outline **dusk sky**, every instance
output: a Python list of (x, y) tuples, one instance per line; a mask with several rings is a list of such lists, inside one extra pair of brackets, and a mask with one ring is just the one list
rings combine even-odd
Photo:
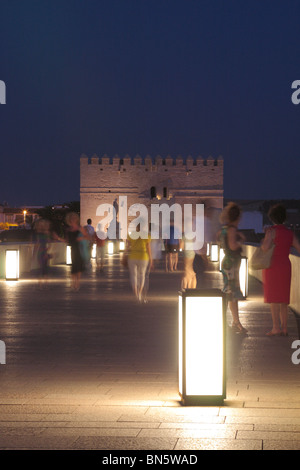
[(0, 204), (6, 201), (11, 205), (41, 205), (79, 200), (79, 159), (81, 154), (92, 155), (156, 155), (217, 157), (222, 154), (224, 161), (224, 197), (232, 199), (244, 198), (259, 199), (300, 198), (300, 105), (292, 104), (292, 83), (300, 78), (300, 0), (8, 0), (0, 0), (0, 79), (6, 83), (6, 104), (0, 106), (1, 172)]

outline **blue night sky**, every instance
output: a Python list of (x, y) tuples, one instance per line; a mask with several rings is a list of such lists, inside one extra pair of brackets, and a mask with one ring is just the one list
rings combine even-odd
[(224, 189), (226, 198), (300, 198), (300, 151), (299, 147), (300, 107), (292, 103), (292, 82), (300, 79), (300, 0), (290, 0), (53, 0), (0, 0), (0, 79), (6, 83), (6, 105), (0, 105), (1, 171), (0, 202), (6, 201), (11, 205), (39, 205), (79, 200), (79, 158), (82, 153), (89, 155), (156, 155), (217, 157), (223, 155), (225, 168)]

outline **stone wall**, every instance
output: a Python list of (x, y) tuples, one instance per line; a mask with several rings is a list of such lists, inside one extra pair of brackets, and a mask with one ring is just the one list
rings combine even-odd
[(194, 204), (209, 200), (214, 207), (221, 209), (223, 205), (223, 158), (215, 159), (211, 157), (207, 159), (187, 157), (184, 161), (181, 157), (174, 159), (169, 156), (165, 158), (158, 156), (153, 159), (149, 156), (143, 158), (139, 156), (132, 158), (128, 155), (122, 158), (116, 156), (112, 158), (105, 155), (101, 158), (95, 155), (89, 159), (86, 155), (82, 155), (80, 161), (80, 186), (81, 224), (85, 225), (88, 218), (92, 219), (94, 227), (96, 224), (96, 210), (99, 205), (105, 203), (111, 204), (121, 196), (127, 196), (128, 207), (135, 203), (140, 203), (150, 207), (151, 203), (171, 205), (175, 203), (184, 204), (190, 203)]

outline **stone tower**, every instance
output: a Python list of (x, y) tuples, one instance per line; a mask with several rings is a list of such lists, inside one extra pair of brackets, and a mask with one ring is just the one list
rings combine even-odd
[(89, 158), (83, 154), (80, 159), (80, 188), (81, 224), (85, 225), (88, 218), (92, 218), (92, 223), (96, 228), (97, 222), (96, 212), (98, 205), (106, 203), (113, 205), (122, 196), (127, 196), (128, 207), (135, 203), (143, 204), (149, 208), (152, 203), (161, 204), (165, 203), (170, 206), (175, 203), (184, 204), (193, 204), (202, 203), (209, 200), (210, 204), (219, 210), (223, 208), (223, 158), (215, 159), (211, 157), (204, 159), (200, 157), (195, 159), (189, 156), (185, 160), (181, 157), (173, 158), (168, 155), (165, 159), (158, 155), (154, 158), (147, 156), (143, 158), (138, 155), (133, 158), (127, 155), (123, 157), (116, 156), (112, 157), (105, 155), (100, 158), (96, 154)]

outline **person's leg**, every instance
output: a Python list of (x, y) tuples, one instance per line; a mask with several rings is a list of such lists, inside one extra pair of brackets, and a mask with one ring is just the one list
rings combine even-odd
[(196, 254), (193, 261), (193, 269), (196, 275), (196, 287), (200, 288), (205, 287), (205, 264), (202, 257), (200, 255)]
[(175, 272), (177, 270), (178, 260), (178, 253), (177, 251), (173, 253), (173, 268)]
[(165, 257), (165, 271), (168, 272), (169, 266), (169, 254), (166, 248)]
[(149, 285), (150, 267), (150, 263), (148, 263), (145, 273), (145, 277), (144, 286), (142, 294), (142, 298), (144, 302), (147, 302), (147, 296), (149, 289)]
[(80, 272), (76, 272), (72, 274), (72, 289), (76, 291), (78, 291), (80, 287), (80, 278), (81, 274)]
[(271, 303), (270, 305), (272, 320), (273, 326), (271, 331), (266, 334), (269, 336), (280, 335), (280, 304), (275, 303)]
[(193, 269), (193, 257), (187, 257), (187, 255), (184, 259), (184, 276), (183, 278), (185, 282), (185, 287), (188, 288), (196, 288), (197, 283), (196, 280), (196, 275)]
[(141, 300), (142, 300), (142, 293), (144, 288), (146, 271), (148, 266), (149, 262), (148, 260), (138, 260), (137, 267), (137, 289), (138, 299)]
[(173, 256), (171, 250), (168, 254), (168, 258), (169, 262), (168, 261), (169, 267), (169, 269), (168, 267), (169, 271), (171, 271), (172, 273), (173, 269)]
[(229, 303), (230, 310), (232, 314), (233, 322), (234, 325), (238, 325), (239, 323), (239, 317), (238, 306), (238, 302), (235, 300), (230, 300)]
[(282, 333), (283, 335), (287, 336), (288, 332), (287, 331), (288, 310), (288, 305), (284, 303), (283, 303), (281, 304), (280, 305), (280, 317)]
[(138, 297), (137, 282), (137, 267), (136, 260), (132, 259), (129, 259), (128, 262), (128, 267), (130, 276), (130, 280), (132, 289), (135, 296)]
[(247, 331), (242, 325), (239, 318), (239, 314), (238, 301), (236, 300), (230, 300), (229, 302), (229, 306), (232, 314), (233, 322), (232, 327), (237, 329), (240, 332), (247, 332)]

